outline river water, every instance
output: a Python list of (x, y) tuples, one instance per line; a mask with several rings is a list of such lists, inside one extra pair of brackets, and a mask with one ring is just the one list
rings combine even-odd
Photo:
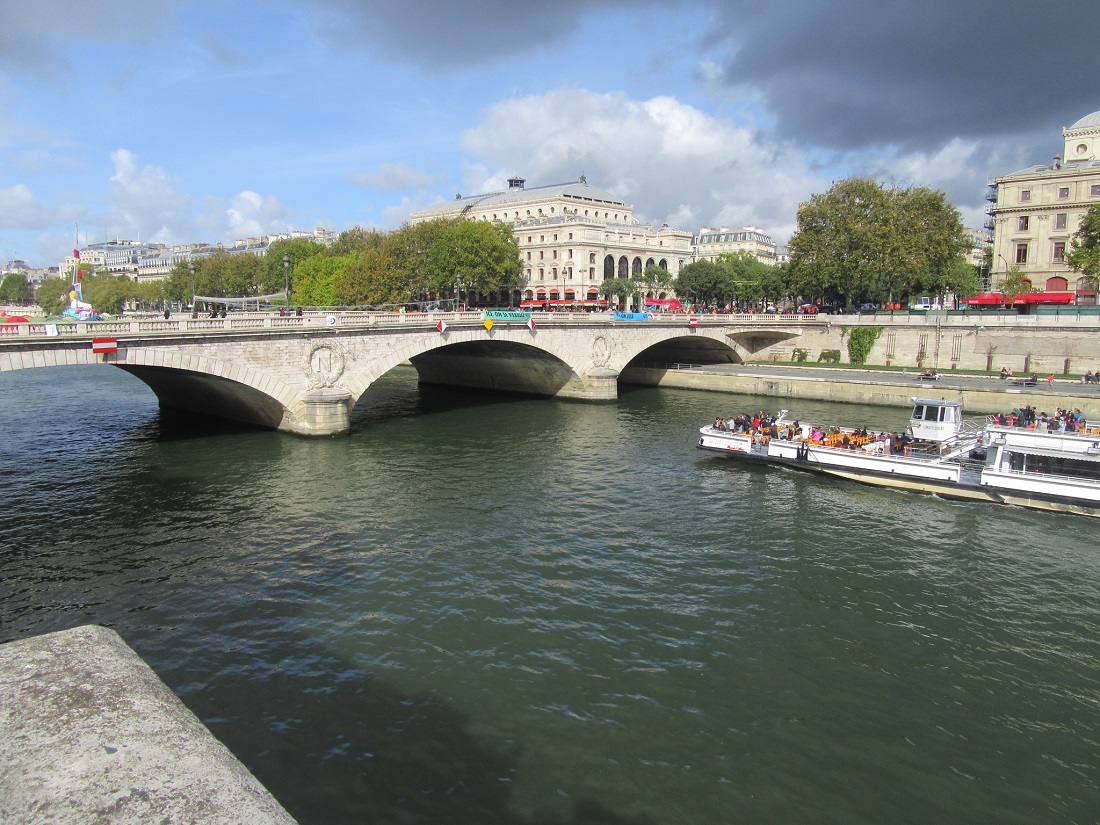
[[(696, 428), (717, 415), (776, 406), (776, 400), (672, 390), (623, 388), (618, 403), (596, 404), (490, 397), (416, 386), (412, 370), (396, 370), (371, 390), (348, 438), (315, 440), (184, 420), (162, 414), (144, 384), (106, 365), (0, 374), (0, 641), (91, 623), (113, 627), (302, 823), (456, 823), (668, 825), (691, 823), (1076, 823), (1100, 821), (1100, 555), (1096, 523), (1077, 517), (946, 501), (730, 462), (695, 450)], [(907, 411), (805, 402), (794, 411), (800, 418), (899, 428)]]

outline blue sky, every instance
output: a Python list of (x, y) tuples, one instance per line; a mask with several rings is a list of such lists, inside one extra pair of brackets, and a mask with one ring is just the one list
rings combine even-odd
[(917, 6), (866, 0), (681, 1), (567, 0), (548, 5), (498, 0), (441, 3), (434, 0), (230, 0), (116, 0), (110, 4), (73, 0), (41, 0), (0, 7), (0, 261), (18, 257), (36, 266), (55, 265), (71, 250), (78, 225), (81, 244), (117, 238), (173, 243), (222, 242), (290, 229), (396, 228), (412, 212), (433, 202), (501, 188), (512, 174), (536, 185), (586, 178), (633, 204), (638, 218), (683, 229), (756, 224), (782, 242), (795, 229), (797, 204), (851, 173), (945, 190), (970, 225), (980, 225), (986, 179), (1050, 159), (1061, 147), (1061, 129), (1100, 107), (1093, 82), (1099, 63), (1090, 28), (1013, 0), (981, 5), (929, 0)]

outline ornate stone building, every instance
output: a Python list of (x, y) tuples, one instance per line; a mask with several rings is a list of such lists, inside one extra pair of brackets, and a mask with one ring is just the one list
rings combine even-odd
[(675, 277), (692, 259), (692, 233), (640, 223), (633, 216), (633, 207), (603, 189), (591, 186), (583, 176), (576, 182), (528, 188), (522, 178), (509, 179), (508, 190), (464, 197), (437, 204), (413, 214), (410, 219), (413, 224), (437, 218), (460, 218), (511, 224), (523, 262), (522, 281), (515, 294), (498, 296), (503, 304), (515, 299), (532, 302), (557, 301), (597, 307), (605, 296), (602, 285), (607, 278), (626, 278), (643, 272), (648, 265), (659, 265)]
[(1071, 240), (1088, 208), (1100, 202), (1100, 161), (1096, 158), (1100, 147), (1100, 112), (1093, 112), (1063, 130), (1064, 146), (1062, 154), (1055, 154), (1051, 164), (1035, 166), (997, 178), (991, 182), (988, 196), (990, 220), (985, 227), (993, 230), (992, 281), (994, 288), (1017, 266), (1038, 290), (1076, 292), (1077, 303), (1095, 303), (1095, 291), (1083, 283), (1064, 261), (1071, 246)]
[(719, 255), (744, 251), (751, 254), (762, 263), (774, 265), (778, 262), (778, 252), (776, 243), (760, 228), (753, 226), (748, 226), (732, 230), (725, 227), (718, 228), (704, 227), (700, 229), (695, 241), (695, 254), (697, 259), (715, 261)]

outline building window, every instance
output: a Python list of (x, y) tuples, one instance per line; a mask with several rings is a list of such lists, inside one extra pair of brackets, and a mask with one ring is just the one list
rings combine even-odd
[(544, 251), (540, 250), (540, 260), (543, 260), (544, 258)]
[(590, 265), (594, 265), (596, 262), (596, 254), (594, 253), (590, 253), (589, 260)]
[(1066, 243), (1058, 241), (1060, 242), (1054, 242), (1053, 251), (1053, 257), (1052, 259), (1054, 263), (1065, 263), (1065, 251)]
[(1061, 187), (1058, 191), (1058, 199), (1069, 199), (1069, 187)]
[(1018, 219), (1018, 231), (1024, 232), (1029, 230), (1029, 216), (1020, 216)]
[(1028, 243), (1017, 243), (1015, 246), (1015, 262), (1018, 264), (1026, 264), (1027, 262)]
[(1055, 214), (1055, 230), (1065, 230), (1067, 227), (1067, 214), (1065, 213)]
[(532, 256), (531, 255), (531, 251), (527, 251), (526, 256), (527, 256), (527, 260), (530, 261)]
[(1091, 197), (1100, 197), (1100, 185), (1094, 184), (1091, 185), (1090, 194)]
[(1020, 193), (1020, 202), (1031, 202), (1031, 190), (1022, 190)]

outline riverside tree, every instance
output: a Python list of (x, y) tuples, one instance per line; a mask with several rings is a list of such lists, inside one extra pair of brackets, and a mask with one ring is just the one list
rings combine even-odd
[(887, 304), (915, 294), (942, 294), (958, 275), (956, 264), (970, 247), (959, 211), (948, 203), (943, 193), (923, 187), (895, 187), (887, 189), (872, 179), (852, 178), (835, 183), (825, 194), (816, 194), (799, 208), (797, 232), (790, 240), (792, 289), (806, 297), (835, 295), (848, 305), (864, 300)]
[(1073, 235), (1070, 252), (1066, 256), (1067, 263), (1075, 270), (1090, 280), (1094, 288), (1100, 280), (1100, 204), (1094, 204), (1087, 211), (1083, 217), (1078, 231)]

